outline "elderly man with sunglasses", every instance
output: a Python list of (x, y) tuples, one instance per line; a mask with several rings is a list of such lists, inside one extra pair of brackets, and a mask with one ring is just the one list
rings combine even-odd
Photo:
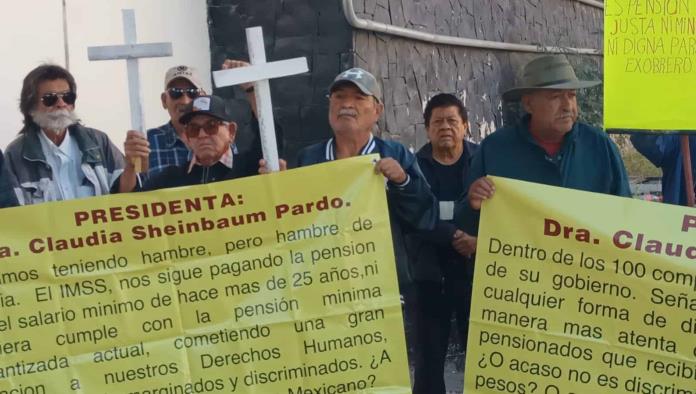
[[(161, 126), (147, 131), (147, 139), (150, 145), (149, 164), (148, 170), (151, 176), (169, 166), (177, 166), (188, 162), (191, 157), (191, 151), (184, 141), (185, 126), (180, 122), (180, 118), (185, 112), (195, 98), (206, 93), (204, 89), (201, 76), (195, 68), (184, 65), (180, 65), (171, 68), (166, 72), (164, 84), (165, 89), (160, 98), (163, 108), (168, 111), (170, 119), (167, 123)], [(244, 91), (253, 115), (250, 124), (251, 131), (242, 135), (245, 140), (242, 149), (250, 152), (249, 156), (255, 162), (262, 156), (261, 150), (258, 126), (255, 116), (256, 112), (256, 104), (253, 83), (239, 85)], [(248, 66), (246, 61), (226, 59), (222, 65), (224, 69)], [(238, 153), (237, 146), (233, 144), (232, 148), (234, 153)], [(251, 138), (247, 138), (249, 133)]]
[(20, 100), (20, 109), (24, 117), (24, 125), (19, 135), (6, 149), (6, 165), (15, 194), (21, 205), (26, 205), (50, 201), (57, 201), (107, 194), (124, 167), (123, 156), (103, 132), (82, 126), (75, 112), (76, 86), (74, 78), (66, 69), (56, 65), (44, 64), (31, 71), (24, 79)]
[[(256, 161), (245, 159), (244, 154), (234, 154), (231, 147), (236, 134), (237, 128), (226, 108), (224, 100), (216, 96), (199, 96), (194, 99), (186, 112), (179, 119), (185, 130), (183, 137), (185, 143), (191, 148), (192, 156), (191, 161), (175, 166), (170, 166), (155, 174), (151, 173), (136, 174), (133, 164), (127, 165), (119, 181), (118, 185), (114, 185), (114, 192), (146, 191), (172, 187), (212, 183), (246, 176), (257, 171)], [(141, 138), (130, 138), (138, 132), (130, 131), (124, 147), (127, 162), (130, 163), (133, 158), (146, 156), (149, 150)]]
[(189, 161), (190, 151), (183, 138), (184, 127), (178, 119), (183, 115), (193, 99), (205, 93), (201, 79), (198, 72), (195, 68), (183, 65), (170, 68), (165, 75), (164, 85), (165, 89), (160, 97), (163, 108), (167, 110), (171, 120), (161, 126), (147, 131), (147, 139), (150, 145), (149, 164), (150, 173), (154, 174), (169, 166), (177, 166)]

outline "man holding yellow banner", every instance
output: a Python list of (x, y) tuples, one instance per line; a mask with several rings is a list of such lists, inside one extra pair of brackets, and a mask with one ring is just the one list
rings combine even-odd
[[(193, 100), (187, 112), (181, 116), (180, 121), (185, 128), (184, 138), (191, 149), (193, 157), (190, 162), (177, 166), (169, 166), (154, 174), (137, 175), (133, 165), (127, 165), (118, 183), (119, 192), (155, 190), (164, 188), (202, 184), (244, 177), (254, 172), (255, 168), (250, 165), (256, 160), (240, 160), (241, 154), (233, 155), (232, 146), (237, 130), (237, 126), (226, 109), (224, 101), (216, 96), (199, 96)], [(124, 147), (127, 158), (140, 157), (144, 162), (149, 154), (148, 141), (137, 132), (129, 132)]]
[(324, 142), (309, 146), (299, 153), (298, 166), (304, 166), (368, 154), (379, 153), (381, 160), (376, 162), (376, 170), (387, 178), (387, 200), (389, 204), (394, 247), (400, 284), (405, 285), (410, 279), (407, 262), (403, 231), (404, 226), (412, 229), (431, 230), (436, 222), (438, 213), (437, 202), (422, 174), (414, 155), (399, 143), (383, 140), (373, 136), (372, 132), (385, 107), (381, 102), (381, 89), (373, 75), (362, 68), (353, 68), (338, 75), (329, 88), (329, 122), (332, 128), (334, 137)]
[(493, 182), (485, 176), (493, 175), (575, 189), (621, 196), (630, 196), (627, 174), (617, 147), (605, 133), (584, 123), (577, 122), (578, 110), (575, 90), (595, 86), (601, 82), (579, 80), (566, 57), (562, 55), (540, 56), (525, 65), (521, 85), (502, 94), (506, 100), (520, 100), (527, 114), (518, 125), (502, 128), (484, 139), (478, 152), (473, 157), (468, 179), (468, 195), (457, 203), (457, 222), (464, 225), (465, 231), (476, 234), (478, 225), (478, 214), (482, 201), (492, 197), (495, 190)]

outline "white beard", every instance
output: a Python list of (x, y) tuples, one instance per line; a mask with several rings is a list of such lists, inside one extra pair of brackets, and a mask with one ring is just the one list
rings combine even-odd
[(74, 111), (70, 111), (65, 109), (48, 112), (33, 111), (31, 114), (33, 121), (40, 127), (45, 130), (50, 130), (59, 131), (63, 130), (79, 121), (78, 117)]

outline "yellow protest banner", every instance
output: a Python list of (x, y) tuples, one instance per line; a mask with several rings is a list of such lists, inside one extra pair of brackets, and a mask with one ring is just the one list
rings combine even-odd
[(696, 86), (696, 0), (606, 0), (605, 5), (604, 44), (604, 124), (605, 128), (664, 130), (696, 130), (696, 120), (691, 114), (692, 104), (696, 99), (696, 93), (689, 87)]
[(696, 209), (652, 203), (494, 177), (497, 193), (483, 205), (478, 243), (466, 366), (465, 393), (567, 394), (572, 393), (647, 393), (696, 394)]
[(410, 393), (401, 310), (383, 179), (373, 172), (372, 157), (367, 156), (284, 172), (201, 186), (63, 202), (0, 211), (0, 394), (68, 393), (195, 393), (210, 392), (304, 394), (309, 393)]

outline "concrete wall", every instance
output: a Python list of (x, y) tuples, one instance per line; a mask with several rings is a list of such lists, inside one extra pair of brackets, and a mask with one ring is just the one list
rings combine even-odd
[[(470, 124), (473, 138), (477, 140), (516, 117), (516, 106), (501, 103), (500, 93), (513, 85), (516, 71), (535, 55), (510, 52), (437, 45), (364, 31), (355, 31), (355, 63), (374, 72), (383, 81), (386, 110), (381, 125), (386, 135), (416, 148), (425, 142), (422, 110), (428, 99), (438, 92), (456, 93), (465, 103), (470, 111)], [(353, 0), (358, 17), (431, 33), (478, 39), (550, 46), (601, 48), (603, 28), (602, 13), (600, 9), (569, 0), (427, 0)], [(587, 56), (572, 56), (571, 60), (582, 75), (599, 77), (601, 62), (599, 57)], [(597, 103), (591, 103), (585, 113), (599, 120)], [(601, 102), (601, 90), (595, 89), (590, 95)]]
[[(62, 19), (53, 15), (61, 15), (62, 10), (59, 1), (44, 4), (45, 13), (37, 13), (33, 10), (38, 6), (34, 0), (33, 4), (16, 4), (12, 7), (4, 10), (3, 27), (3, 32), (6, 39), (0, 40), (0, 52), (5, 54), (3, 61), (3, 71), (0, 75), (0, 83), (5, 89), (5, 94), (0, 96), (0, 148), (4, 149), (7, 144), (15, 137), (22, 124), (22, 117), (19, 111), (19, 98), (22, 85), (22, 80), (29, 71), (41, 62), (49, 61), (64, 64), (65, 60), (62, 35)], [(41, 29), (33, 29), (27, 28), (26, 21), (30, 19)], [(32, 45), (32, 49), (25, 49), (27, 45)], [(56, 32), (55, 35), (46, 32)]]

